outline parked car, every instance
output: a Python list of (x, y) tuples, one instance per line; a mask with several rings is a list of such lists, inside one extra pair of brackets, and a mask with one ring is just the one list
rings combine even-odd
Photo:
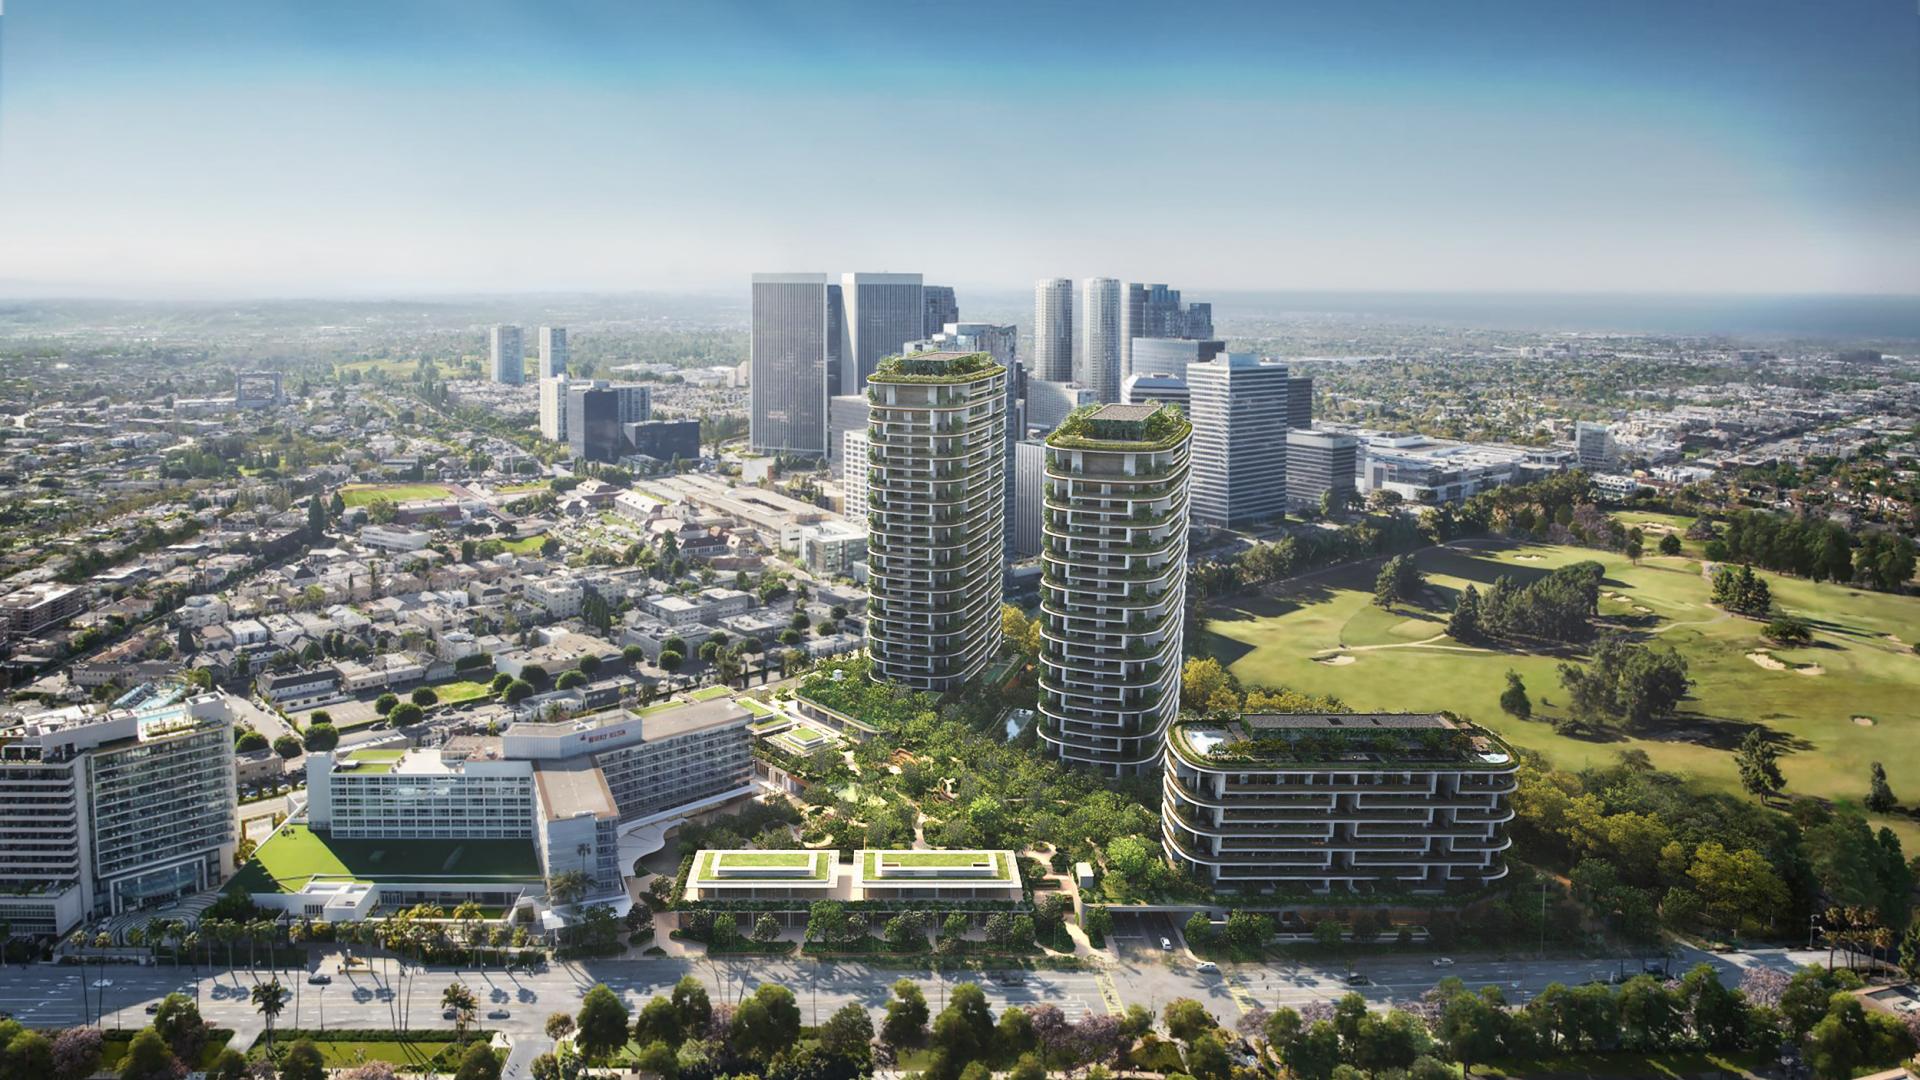
[(149, 1003), (145, 1008), (145, 1012), (149, 1015), (157, 1014), (159, 1007), (159, 1003)]
[(310, 975), (306, 980), (309, 985), (326, 985), (332, 983), (332, 977), (328, 974), (316, 972)]
[(1210, 961), (1201, 961), (1196, 966), (1197, 971), (1205, 973), (1218, 972), (1219, 970), (1217, 963)]
[(494, 1020), (502, 1020), (509, 1019), (511, 1014), (508, 1009), (500, 1008), (491, 1010), (487, 1014), (487, 1019)]
[(1171, 940), (1168, 938), (1163, 936), (1160, 940), (1163, 951), (1172, 951), (1173, 946)]

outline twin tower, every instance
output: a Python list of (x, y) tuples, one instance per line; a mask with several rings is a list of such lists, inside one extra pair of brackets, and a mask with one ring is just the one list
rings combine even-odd
[[(1154, 768), (1179, 707), (1192, 425), (1171, 405), (1107, 405), (1078, 409), (1047, 437), (1044, 470), (1039, 735), (1057, 758), (1119, 776)], [(868, 379), (869, 606), (866, 639), (874, 677), (918, 690), (942, 692), (960, 687), (986, 670), (1001, 646), (1000, 606), (1007, 478), (1007, 369), (986, 353), (934, 352), (886, 358)]]

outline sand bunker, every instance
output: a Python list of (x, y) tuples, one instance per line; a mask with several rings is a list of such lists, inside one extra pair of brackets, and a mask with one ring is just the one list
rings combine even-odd
[(1763, 651), (1754, 651), (1746, 654), (1747, 658), (1757, 665), (1768, 670), (1778, 671), (1787, 669), (1787, 665), (1771, 655)]
[(1811, 676), (1819, 676), (1825, 674), (1824, 668), (1817, 664), (1795, 666), (1793, 669), (1796, 674)]
[(1873, 718), (1865, 715), (1856, 715), (1851, 718), (1853, 723), (1859, 726), (1868, 727), (1874, 726), (1875, 722)]
[(1658, 532), (1662, 533), (1674, 531), (1672, 527), (1664, 523), (1651, 521), (1644, 521), (1637, 524), (1637, 527), (1641, 528), (1643, 532)]
[(1641, 605), (1632, 605), (1632, 611), (1638, 614), (1653, 614), (1652, 609)]
[(1329, 656), (1314, 657), (1312, 662), (1330, 666), (1342, 666), (1354, 663), (1356, 658), (1351, 655), (1342, 653)]
[(1518, 561), (1544, 561), (1544, 556), (1528, 554), (1520, 554), (1512, 557)]

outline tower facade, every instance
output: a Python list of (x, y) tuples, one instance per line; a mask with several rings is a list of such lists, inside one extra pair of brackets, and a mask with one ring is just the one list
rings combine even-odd
[(568, 371), (568, 354), (567, 331), (561, 327), (540, 327), (538, 332), (539, 356), (539, 378), (543, 380), (565, 376)]
[(981, 672), (998, 651), (1001, 639), (999, 607), (1004, 523), (1006, 369), (985, 353), (934, 352), (887, 358), (867, 377), (870, 411), (868, 456), (869, 588), (867, 643), (873, 678), (938, 693), (959, 685)]
[(838, 394), (858, 394), (881, 359), (902, 353), (906, 343), (926, 336), (927, 305), (920, 273), (846, 273), (841, 280), (845, 327)]
[(1121, 283), (1112, 278), (1089, 278), (1082, 283), (1080, 330), (1074, 380), (1093, 390), (1098, 400), (1107, 403), (1118, 402), (1121, 374)]
[(1072, 382), (1074, 377), (1074, 335), (1073, 282), (1067, 278), (1050, 278), (1037, 281), (1035, 288), (1035, 354), (1030, 373), (1034, 379), (1060, 383)]
[(1187, 537), (1189, 459), (1192, 427), (1179, 410), (1165, 405), (1108, 405), (1076, 411), (1046, 439), (1041, 592), (1040, 737), (1060, 760), (1124, 777), (1156, 766), (1166, 731), (1179, 712)]
[(1189, 366), (1187, 376), (1193, 428), (1192, 504), (1194, 520), (1203, 524), (1230, 528), (1279, 516), (1286, 510), (1288, 399), (1288, 370), (1283, 364), (1265, 363), (1253, 354), (1224, 354), (1213, 361)]
[(521, 327), (514, 325), (501, 324), (491, 327), (489, 333), (489, 353), (491, 377), (493, 382), (520, 385), (524, 382), (524, 343)]
[(829, 359), (836, 330), (830, 328), (829, 282), (826, 273), (759, 273), (752, 277), (752, 322), (750, 352), (750, 448), (757, 453), (788, 453), (822, 455), (826, 453)]

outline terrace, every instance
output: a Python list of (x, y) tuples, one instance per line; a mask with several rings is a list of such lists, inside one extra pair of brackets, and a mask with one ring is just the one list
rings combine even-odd
[(1250, 714), (1234, 720), (1187, 720), (1175, 726), (1168, 744), (1178, 756), (1196, 767), (1216, 769), (1229, 766), (1334, 771), (1464, 770), (1506, 772), (1514, 768), (1514, 753), (1497, 736), (1445, 714)]
[(687, 898), (693, 900), (823, 898), (832, 895), (840, 881), (838, 852), (830, 850), (708, 850), (697, 852), (687, 880)]
[(866, 899), (911, 898), (982, 899), (1018, 900), (1021, 896), (1021, 883), (1013, 852), (1001, 850), (917, 851), (902, 850), (863, 850), (857, 854), (859, 885)]

